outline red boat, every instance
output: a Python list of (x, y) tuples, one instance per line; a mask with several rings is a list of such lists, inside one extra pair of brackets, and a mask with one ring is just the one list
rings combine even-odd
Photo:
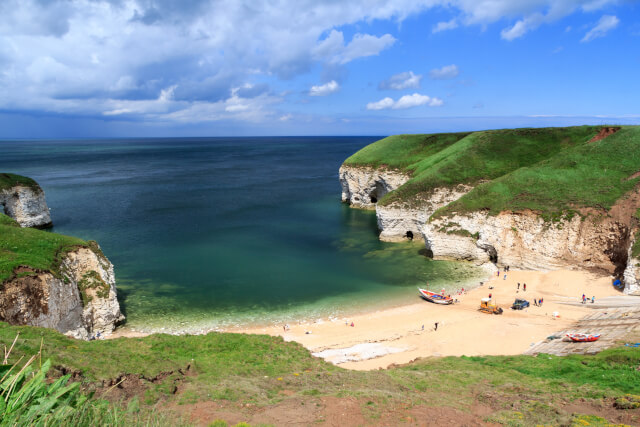
[(575, 333), (573, 334), (567, 334), (566, 336), (570, 338), (572, 341), (577, 342), (592, 342), (596, 341), (600, 338), (600, 334), (589, 334)]
[(450, 296), (446, 296), (429, 291), (424, 289), (418, 288), (421, 297), (430, 302), (438, 304), (452, 304), (453, 300)]

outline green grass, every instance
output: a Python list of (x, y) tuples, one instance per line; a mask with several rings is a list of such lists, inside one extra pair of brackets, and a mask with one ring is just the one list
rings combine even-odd
[(584, 144), (597, 133), (600, 127), (590, 126), (581, 127), (499, 130), (485, 131), (469, 133), (407, 136), (403, 135), (386, 138), (363, 149), (346, 160), (344, 164), (374, 166), (387, 165), (410, 174), (413, 178), (398, 189), (388, 194), (377, 203), (387, 205), (398, 202), (414, 206), (420, 204), (434, 189), (444, 187), (454, 187), (460, 184), (475, 185), (483, 181), (496, 179), (520, 168), (530, 166), (552, 157), (569, 148)]
[(15, 221), (5, 215), (0, 214), (0, 284), (13, 276), (15, 268), (19, 266), (28, 266), (36, 270), (49, 271), (60, 278), (59, 267), (61, 260), (66, 253), (78, 247), (88, 247), (89, 243), (77, 238), (62, 235), (35, 229), (17, 227)]
[[(454, 213), (485, 211), (494, 215), (504, 211), (533, 210), (549, 220), (573, 215), (586, 207), (606, 211), (618, 200), (638, 185), (640, 177), (629, 178), (640, 171), (640, 126), (622, 126), (618, 132), (599, 141), (588, 142), (603, 126), (581, 126), (561, 128), (531, 128), (484, 131), (469, 133), (426, 135), (396, 135), (376, 142), (364, 148), (346, 160), (345, 165), (360, 166), (387, 167), (403, 171), (411, 176), (410, 180), (398, 189), (385, 195), (378, 203), (382, 205), (397, 203), (411, 207), (419, 206), (427, 200), (434, 189), (443, 187), (452, 188), (460, 184), (470, 185), (476, 187), (457, 201), (439, 210), (433, 217), (448, 216)], [(640, 242), (634, 250), (640, 253)]]
[(36, 189), (40, 189), (39, 185), (33, 179), (26, 177), (18, 175), (7, 173), (0, 173), (0, 191), (19, 185), (24, 186), (30, 187)]
[(388, 137), (367, 146), (345, 160), (344, 164), (354, 166), (386, 167), (399, 170), (411, 174), (421, 162), (469, 135), (469, 131), (462, 133), (436, 134), (401, 135), (396, 135)]
[[(351, 397), (361, 400), (372, 414), (402, 405), (419, 405), (425, 402), (466, 410), (474, 402), (490, 402), (494, 405), (504, 405), (504, 412), (496, 412), (495, 419), (505, 419), (513, 416), (513, 411), (523, 413), (524, 425), (540, 422), (555, 424), (569, 420), (568, 414), (557, 411), (561, 402), (584, 399), (602, 402), (640, 394), (640, 349), (623, 347), (607, 350), (595, 356), (570, 356), (562, 358), (548, 355), (529, 356), (453, 357), (424, 359), (411, 364), (382, 371), (361, 372), (344, 370), (313, 357), (301, 345), (270, 336), (217, 333), (195, 336), (154, 335), (142, 338), (84, 342), (70, 339), (54, 331), (39, 328), (9, 326), (0, 322), (0, 344), (9, 345), (18, 331), (20, 336), (12, 354), (13, 360), (22, 355), (34, 354), (44, 341), (43, 354), (51, 359), (54, 367), (66, 367), (65, 372), (79, 372), (86, 388), (126, 373), (148, 379), (164, 375), (161, 383), (148, 381), (139, 405), (148, 408), (161, 402), (174, 402), (178, 405), (208, 400), (214, 400), (241, 407), (248, 403), (259, 406), (276, 404), (287, 398), (282, 392), (286, 390), (304, 401), (313, 402), (324, 396)], [(180, 381), (181, 393), (173, 395), (175, 381)]]
[(623, 127), (620, 131), (602, 140), (586, 144), (581, 144), (565, 149), (546, 159), (526, 167), (519, 168), (492, 181), (480, 185), (457, 201), (440, 210), (434, 216), (446, 216), (456, 212), (488, 211), (491, 215), (503, 211), (515, 211), (532, 210), (541, 214), (548, 219), (555, 218), (585, 208), (595, 208), (599, 210), (608, 210), (618, 200), (638, 185), (640, 177), (629, 179), (632, 175), (640, 170), (640, 127)]

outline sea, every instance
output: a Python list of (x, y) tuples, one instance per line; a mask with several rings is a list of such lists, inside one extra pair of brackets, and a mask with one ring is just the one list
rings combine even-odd
[(32, 176), (44, 189), (54, 225), (50, 231), (98, 241), (115, 268), (118, 296), (129, 329), (144, 332), (193, 333), (244, 326), (342, 319), (351, 315), (419, 301), (416, 288), (428, 282), (431, 289), (452, 291), (479, 283), (484, 273), (466, 262), (435, 261), (426, 257), (423, 242), (386, 243), (379, 241), (375, 212), (350, 208), (342, 202), (337, 170), (347, 157), (381, 137), (245, 137), (241, 138), (172, 138), (0, 141), (0, 171)]

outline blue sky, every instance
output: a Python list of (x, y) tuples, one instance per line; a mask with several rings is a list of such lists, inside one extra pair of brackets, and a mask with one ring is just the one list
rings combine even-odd
[(396, 1), (218, 0), (80, 0), (74, 1), (28, 0), (3, 0), (0, 4), (0, 138), (35, 138), (141, 136), (333, 135), (383, 135), (404, 132), (432, 132), (524, 126), (553, 126), (593, 123), (640, 124), (640, 4), (635, 1), (597, 0), (400, 0)]

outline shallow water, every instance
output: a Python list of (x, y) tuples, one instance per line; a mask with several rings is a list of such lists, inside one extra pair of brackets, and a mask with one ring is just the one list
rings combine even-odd
[(196, 331), (251, 322), (265, 323), (333, 316), (416, 301), (416, 287), (429, 281), (433, 288), (455, 289), (480, 279), (482, 273), (467, 264), (429, 260), (420, 254), (423, 243), (388, 244), (378, 241), (375, 212), (351, 209), (340, 203), (338, 168), (345, 158), (378, 137), (291, 137), (287, 138), (240, 138), (132, 139), (65, 141), (0, 141), (0, 170), (30, 176), (38, 181), (45, 190), (55, 227), (52, 231), (98, 241), (115, 267), (119, 295), (129, 328), (148, 331)]

